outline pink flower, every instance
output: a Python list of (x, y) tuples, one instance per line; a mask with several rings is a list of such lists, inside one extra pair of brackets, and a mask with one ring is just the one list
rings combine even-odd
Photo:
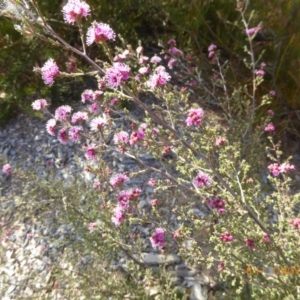
[(81, 111), (74, 113), (72, 116), (72, 122), (73, 124), (85, 121), (86, 119), (87, 121), (88, 116), (86, 112), (79, 112)]
[(261, 68), (260, 70), (258, 70), (254, 73), (258, 76), (262, 77), (266, 74), (265, 73)]
[(129, 180), (128, 176), (127, 176), (123, 174), (117, 174), (113, 176), (112, 176), (110, 180), (110, 183), (114, 188), (123, 184), (128, 181), (129, 181)]
[(149, 125), (145, 123), (141, 123), (138, 130), (140, 131), (140, 130), (144, 131), (148, 126)]
[(9, 175), (13, 174), (11, 172), (11, 165), (9, 164), (5, 164), (2, 168), (2, 170), (5, 174)]
[(249, 36), (251, 36), (255, 34), (263, 28), (259, 25), (259, 26), (252, 28), (247, 29), (246, 32)]
[(35, 110), (41, 110), (48, 106), (47, 100), (43, 99), (37, 99), (39, 100), (35, 100), (32, 104), (32, 108)]
[(132, 132), (130, 136), (129, 144), (132, 146), (136, 144), (139, 140), (138, 133), (136, 132)]
[(144, 47), (140, 46), (136, 49), (136, 51), (138, 55), (142, 53), (143, 52), (143, 48)]
[(220, 236), (220, 240), (224, 242), (229, 242), (233, 241), (233, 237), (234, 236), (230, 235), (230, 233), (226, 231), (227, 232), (222, 233)]
[(110, 105), (114, 105), (118, 102), (118, 98), (113, 98), (112, 100), (111, 98)]
[(115, 39), (116, 36), (114, 32), (108, 24), (101, 23), (97, 23), (95, 20), (92, 24), (93, 25), (89, 27), (87, 33), (87, 38), (86, 42), (88, 46), (95, 42), (95, 43), (102, 42), (108, 40), (115, 40)]
[(94, 96), (93, 98), (94, 93), (93, 90), (85, 90), (81, 95), (81, 99), (84, 104), (87, 101), (94, 102)]
[(72, 109), (69, 105), (65, 105), (58, 107), (55, 112), (55, 116), (56, 120), (65, 121), (69, 118), (71, 113)]
[(300, 229), (300, 219), (298, 218), (294, 219), (293, 218), (290, 222), (290, 224), (294, 226), (296, 229)]
[(138, 139), (143, 139), (145, 136), (145, 132), (142, 130), (138, 130), (137, 135)]
[(90, 7), (86, 2), (78, 0), (69, 0), (67, 4), (63, 7), (62, 11), (64, 15), (64, 19), (66, 23), (74, 23), (75, 22), (82, 17), (87, 17), (90, 13)]
[(77, 68), (77, 65), (75, 61), (73, 60), (71, 61), (66, 63), (67, 69), (68, 72), (71, 73), (75, 72)]
[(295, 170), (295, 166), (293, 165), (288, 164), (290, 163), (284, 163), (280, 165), (279, 170), (281, 173), (285, 173), (292, 170)]
[(221, 261), (218, 266), (218, 271), (221, 272), (225, 269), (225, 265), (223, 261)]
[(152, 199), (151, 201), (151, 205), (152, 207), (156, 207), (158, 203), (158, 199)]
[(104, 126), (108, 123), (107, 122), (104, 118), (100, 117), (98, 117), (94, 118), (91, 122), (90, 127), (91, 125), (91, 130), (94, 131), (98, 131)]
[(183, 52), (175, 47), (172, 47), (168, 50), (169, 54), (176, 56), (184, 55), (183, 54)]
[(93, 187), (94, 189), (98, 189), (101, 185), (102, 184), (98, 181), (93, 183)]
[(141, 193), (141, 189), (137, 188), (136, 188), (132, 190), (130, 194), (130, 200), (137, 199)]
[(59, 143), (66, 144), (69, 142), (69, 138), (68, 133), (66, 128), (62, 128), (64, 129), (60, 129), (58, 133), (58, 140), (61, 142)]
[(34, 233), (28, 233), (27, 236), (28, 239), (30, 239), (34, 237)]
[(215, 53), (216, 52), (212, 51), (208, 53), (208, 58), (211, 58), (209, 59), (214, 58), (215, 58)]
[(144, 56), (143, 56), (139, 58), (139, 62), (140, 64), (144, 64), (148, 62), (149, 58), (150, 57)]
[(114, 141), (115, 145), (123, 144), (127, 144), (129, 140), (129, 134), (126, 132), (125, 131), (121, 131), (121, 132), (115, 134), (114, 137)]
[(267, 111), (268, 114), (272, 116), (274, 116), (274, 111), (270, 109), (270, 110)]
[(95, 145), (89, 145), (86, 150), (85, 155), (85, 157), (89, 160), (93, 160), (97, 158), (97, 154), (96, 150)]
[(164, 246), (164, 235), (165, 229), (160, 228), (156, 228), (154, 233), (151, 237), (150, 240), (153, 248), (162, 247)]
[(155, 87), (165, 85), (171, 78), (171, 76), (163, 69), (165, 68), (161, 66), (161, 68), (159, 67), (154, 71), (157, 73), (152, 74), (147, 83), (150, 89), (154, 89)]
[(117, 198), (119, 206), (124, 210), (127, 210), (129, 206), (129, 199), (130, 201), (131, 193), (128, 191), (122, 191), (118, 194)]
[(279, 169), (279, 164), (277, 163), (275, 163), (270, 165), (269, 164), (268, 168), (270, 172), (271, 172), (273, 176), (278, 176), (280, 172)]
[(271, 241), (269, 235), (267, 233), (263, 233), (263, 242), (266, 243), (270, 243)]
[(114, 213), (112, 217), (112, 222), (117, 226), (118, 226), (125, 220), (125, 216), (122, 208), (118, 206), (114, 209)]
[(128, 79), (130, 70), (130, 67), (123, 63), (115, 63), (114, 62), (113, 67), (107, 69), (105, 77), (106, 81), (111, 87), (116, 88), (120, 86), (122, 81), (123, 82), (126, 81)]
[(148, 185), (152, 187), (154, 187), (156, 184), (156, 182), (154, 178), (150, 178), (148, 182)]
[(158, 56), (156, 55), (154, 55), (150, 60), (150, 62), (154, 64), (159, 63), (160, 63), (162, 59)]
[(186, 122), (187, 126), (193, 126), (191, 125), (199, 126), (204, 115), (204, 111), (200, 108), (198, 109), (190, 109), (189, 112), (188, 117), (185, 122)]
[(92, 222), (89, 224), (89, 230), (92, 231), (95, 229), (96, 225), (96, 223)]
[(254, 239), (250, 238), (246, 238), (245, 241), (246, 245), (253, 250), (255, 247), (255, 243)]
[(99, 111), (99, 104), (96, 102), (92, 103), (89, 107), (89, 111), (92, 113), (95, 113)]
[(74, 141), (74, 142), (78, 142), (80, 139), (80, 134), (83, 130), (84, 129), (80, 126), (74, 126), (69, 129), (69, 135), (70, 139)]
[(200, 172), (193, 180), (193, 184), (198, 188), (202, 188), (209, 185), (211, 182), (211, 178), (207, 175), (204, 173)]
[(269, 94), (271, 97), (275, 97), (276, 96), (276, 92), (273, 90), (272, 89), (269, 93)]
[(168, 61), (168, 67), (169, 69), (173, 69), (173, 66), (174, 64), (177, 60), (178, 59), (172, 58)]
[(141, 74), (144, 75), (149, 73), (149, 68), (147, 67), (142, 67), (137, 71)]
[(215, 142), (216, 146), (221, 146), (226, 143), (226, 139), (222, 137), (220, 137), (216, 140), (216, 144)]
[(267, 125), (264, 130), (268, 132), (269, 131), (275, 131), (275, 126), (271, 123)]
[(155, 135), (159, 133), (159, 129), (157, 128), (153, 128), (151, 132), (152, 135)]
[(97, 90), (98, 91), (94, 91), (92, 97), (94, 101), (101, 97), (103, 95), (103, 91)]
[(48, 120), (48, 121), (46, 125), (46, 129), (49, 134), (53, 136), (55, 135), (56, 123), (56, 119), (52, 119)]
[(54, 83), (54, 79), (59, 75), (59, 69), (57, 65), (52, 58), (48, 60), (41, 69), (41, 71), (42, 77), (46, 85), (51, 85)]
[(220, 214), (224, 213), (224, 208), (226, 204), (226, 202), (219, 197), (216, 197), (216, 198), (210, 201), (210, 206), (213, 208), (217, 209)]
[(175, 39), (171, 39), (168, 41), (168, 45), (172, 46), (176, 45), (176, 40)]
[(208, 48), (209, 53), (210, 52), (215, 50), (216, 48), (217, 50), (217, 46), (215, 44), (211, 44)]

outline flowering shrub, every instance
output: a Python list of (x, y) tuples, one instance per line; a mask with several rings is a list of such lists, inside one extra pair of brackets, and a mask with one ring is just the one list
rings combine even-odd
[[(226, 282), (234, 288), (220, 291), (227, 300), (242, 294), (250, 287), (251, 297), (277, 299), (295, 292), (296, 277), (281, 278), (281, 274), (272, 274), (273, 285), (268, 285), (269, 276), (266, 271), (258, 276), (247, 271), (249, 266), (259, 268), (296, 266), (299, 253), (294, 240), (299, 224), (292, 211), (299, 197), (291, 191), (291, 180), (287, 175), (295, 170), (294, 166), (285, 161), (272, 137), (275, 127), (270, 121), (273, 115), (269, 110), (263, 119), (256, 118), (256, 110), (267, 107), (274, 93), (268, 92), (261, 104), (257, 102), (256, 92), (265, 75), (263, 62), (258, 68), (252, 42), (256, 33), (261, 30), (260, 25), (249, 30), (244, 11), (239, 8), (248, 41), (249, 60), (244, 63), (252, 73), (251, 84), (232, 91), (226, 84), (226, 67), (219, 58), (220, 49), (213, 43), (208, 48), (208, 58), (219, 74), (211, 78), (214, 90), (222, 91), (217, 99), (226, 120), (226, 127), (222, 128), (207, 117), (201, 102), (193, 100), (187, 89), (198, 85), (204, 94), (217, 98), (207, 87), (197, 69), (191, 66), (192, 57), (186, 58), (184, 52), (177, 48), (175, 39), (170, 40), (163, 52), (148, 58), (140, 45), (136, 50), (121, 41), (124, 49), (111, 47), (118, 36), (109, 25), (95, 21), (86, 30), (81, 23), (81, 18), (87, 18), (91, 11), (89, 5), (83, 1), (69, 0), (62, 10), (64, 22), (78, 25), (82, 41), (81, 49), (76, 49), (61, 38), (47, 23), (35, 1), (31, 1), (36, 11), (31, 12), (32, 23), (25, 22), (23, 26), (39, 26), (60, 45), (83, 58), (94, 69), (89, 73), (97, 78), (98, 90), (84, 90), (80, 101), (87, 107), (75, 113), (69, 105), (59, 106), (52, 115), (45, 99), (36, 100), (32, 105), (33, 109), (43, 111), (49, 118), (45, 130), (65, 145), (71, 141), (81, 144), (87, 161), (85, 171), (95, 175), (95, 182), (90, 186), (98, 191), (101, 197), (101, 210), (89, 215), (89, 209), (71, 204), (69, 210), (79, 214), (73, 224), (85, 223), (92, 240), (99, 252), (86, 249), (100, 259), (106, 257), (106, 267), (110, 270), (110, 263), (121, 253), (129, 259), (128, 273), (134, 284), (143, 284), (135, 276), (160, 283), (159, 292), (165, 297), (172, 295), (166, 287), (170, 285), (167, 279), (150, 272), (143, 255), (150, 247), (159, 254), (176, 253), (193, 267), (200, 265), (211, 270), (217, 280)], [(110, 169), (103, 159), (104, 155), (111, 152), (132, 159), (140, 164), (140, 170), (120, 173)], [(52, 85), (59, 78), (79, 76), (84, 74), (61, 71), (52, 57), (38, 70), (45, 84)], [(142, 205), (139, 201), (145, 187), (131, 184), (145, 171), (156, 174), (157, 178), (148, 179), (145, 183), (153, 189), (153, 199)], [(130, 101), (141, 107), (145, 115), (142, 120), (132, 117), (129, 112), (120, 105), (118, 99)], [(171, 69), (178, 66), (188, 79), (182, 87), (172, 85)], [(93, 45), (103, 48), (105, 55), (96, 62), (89, 58), (87, 46)], [(142, 92), (155, 96), (158, 102), (151, 107), (142, 100)], [(115, 126), (117, 114), (132, 124), (129, 128)], [(142, 159), (145, 152), (155, 160), (155, 164), (149, 164)], [(149, 224), (145, 241), (142, 229), (145, 224)], [(99, 293), (105, 297), (110, 296), (108, 287), (104, 293), (99, 287)], [(2, 171), (11, 175), (6, 164)], [(267, 158), (272, 162), (268, 167), (264, 162)], [(101, 234), (103, 246), (98, 245), (99, 238)], [(270, 218), (270, 212), (276, 216), (275, 221)], [(101, 247), (112, 244), (109, 250)], [(264, 177), (269, 184), (264, 183)]]

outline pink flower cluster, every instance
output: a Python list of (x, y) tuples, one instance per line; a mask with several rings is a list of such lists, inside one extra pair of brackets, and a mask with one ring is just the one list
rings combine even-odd
[(80, 132), (81, 134), (83, 132), (83, 128), (80, 126), (74, 126), (69, 129), (69, 136), (71, 140), (75, 142), (79, 142), (80, 138)]
[(129, 203), (129, 201), (138, 198), (141, 192), (142, 191), (138, 188), (128, 191), (122, 190), (117, 196), (118, 204), (114, 211), (112, 218), (112, 222), (117, 226), (118, 226), (124, 221), (126, 216), (126, 212), (130, 212)]
[(32, 108), (35, 110), (42, 110), (48, 106), (47, 100), (43, 99), (37, 99), (39, 100), (35, 100), (32, 104)]
[(271, 123), (267, 125), (264, 130), (268, 132), (269, 131), (275, 131), (275, 126)]
[(217, 145), (215, 146), (221, 146), (226, 143), (226, 139), (222, 137), (218, 137), (215, 144)]
[(128, 176), (127, 176), (123, 174), (117, 174), (113, 176), (112, 176), (110, 180), (110, 184), (115, 188), (118, 186), (120, 186), (124, 184), (125, 182), (129, 181), (129, 180)]
[(263, 233), (263, 242), (266, 243), (270, 243), (271, 241), (271, 240), (268, 234), (267, 233)]
[(300, 219), (298, 218), (294, 219), (293, 218), (290, 222), (290, 224), (294, 226), (296, 229), (300, 229)]
[(292, 170), (295, 170), (295, 166), (288, 163), (284, 163), (280, 165), (277, 163), (275, 163), (268, 166), (269, 171), (271, 172), (273, 176), (277, 176), (281, 173), (285, 173)]
[(170, 74), (167, 72), (166, 72), (164, 67), (162, 66), (160, 66), (156, 68), (154, 73), (152, 74), (147, 82), (148, 87), (153, 90), (154, 89), (159, 86), (162, 86), (166, 84), (171, 78)]
[(87, 17), (90, 13), (90, 7), (86, 2), (79, 0), (69, 0), (67, 4), (63, 7), (62, 11), (64, 16), (64, 19), (66, 23), (73, 23), (77, 21), (81, 18), (83, 17)]
[(103, 118), (99, 116), (100, 117), (97, 117), (93, 119), (92, 120), (90, 124), (91, 130), (92, 131), (98, 131), (107, 124), (107, 123), (106, 119)]
[(260, 77), (264, 77), (265, 73), (265, 71), (261, 69), (257, 70), (256, 70), (255, 74)]
[(223, 213), (225, 212), (224, 208), (226, 204), (225, 200), (223, 200), (219, 197), (216, 197), (216, 198), (210, 201), (210, 206), (215, 209), (217, 209), (218, 213), (222, 214)]
[(103, 92), (101, 91), (85, 90), (81, 95), (81, 99), (84, 104), (86, 101), (93, 102), (95, 101), (103, 95)]
[(94, 231), (95, 227), (96, 227), (96, 223), (92, 222), (90, 223), (89, 224), (89, 229), (91, 232)]
[(97, 156), (96, 146), (93, 144), (89, 145), (86, 148), (85, 157), (89, 160), (94, 160), (98, 157)]
[(152, 235), (150, 239), (153, 248), (161, 247), (164, 247), (164, 235), (165, 229), (159, 228), (158, 227)]
[(118, 206), (114, 209), (114, 212), (112, 218), (112, 222), (117, 226), (119, 226), (125, 219), (125, 213), (122, 207)]
[(114, 61), (116, 62), (120, 62), (126, 59), (130, 54), (129, 50), (127, 48), (126, 50), (121, 53), (122, 54), (118, 54), (114, 57)]
[(55, 136), (56, 123), (56, 119), (52, 119), (48, 120), (48, 121), (46, 125), (46, 130), (48, 133), (49, 134), (53, 136)]
[(208, 48), (208, 58), (215, 60), (213, 59), (217, 58), (215, 57), (216, 53), (215, 50), (216, 52), (217, 46), (215, 44), (211, 44)]
[(73, 124), (82, 122), (88, 119), (88, 114), (85, 112), (81, 112), (79, 111), (77, 112), (72, 115), (72, 120), (71, 120)]
[(58, 107), (55, 112), (55, 118), (56, 120), (65, 121), (70, 117), (72, 109), (69, 105), (64, 105), (59, 107)]
[(11, 165), (10, 164), (6, 164), (2, 167), (2, 171), (7, 175), (11, 175), (12, 174), (11, 171)]
[(145, 137), (145, 132), (142, 130), (140, 130), (136, 132), (132, 132), (130, 136), (129, 144), (132, 146), (136, 144), (137, 142)]
[(107, 69), (106, 72), (105, 78), (108, 85), (114, 88), (118, 88), (121, 84), (122, 82), (126, 81), (129, 77), (130, 67), (127, 65), (123, 63), (118, 63), (118, 62), (113, 64), (113, 67)]
[(150, 60), (151, 63), (156, 64), (161, 62), (162, 60), (160, 57), (155, 54)]
[(89, 47), (92, 43), (104, 42), (108, 40), (115, 40), (116, 35), (115, 34), (115, 33), (108, 24), (101, 23), (97, 23), (95, 20), (92, 24), (93, 25), (89, 27), (87, 33), (87, 37), (86, 42)]
[(250, 238), (246, 238), (245, 241), (246, 245), (253, 250), (255, 247), (255, 243), (254, 239)]
[(247, 35), (252, 36), (256, 34), (256, 33), (262, 29), (263, 28), (259, 25), (256, 27), (250, 28), (246, 30)]
[(121, 145), (119, 144), (123, 145), (128, 144), (129, 140), (129, 134), (127, 132), (123, 131), (120, 132), (115, 134), (114, 137), (114, 141), (115, 145)]
[(185, 122), (186, 122), (187, 126), (193, 126), (191, 125), (198, 126), (201, 124), (202, 119), (204, 115), (204, 111), (200, 108), (198, 109), (190, 109), (189, 112), (188, 116)]
[(57, 134), (58, 140), (61, 142), (59, 143), (66, 144), (69, 142), (69, 136), (66, 128), (63, 128), (58, 131), (58, 136)]
[[(55, 131), (57, 127), (57, 121), (65, 122), (68, 121), (71, 115), (72, 108), (68, 105), (64, 105), (59, 107), (55, 110), (55, 115), (54, 113), (55, 118), (48, 120), (47, 124), (46, 125), (46, 129), (49, 134), (53, 136), (55, 136)], [(62, 144), (66, 144), (69, 142), (69, 138), (74, 141), (78, 143), (80, 136), (80, 132), (82, 132), (83, 128), (79, 126), (75, 126), (70, 128), (69, 133), (67, 128), (63, 128), (58, 131), (58, 136), (57, 134), (58, 139)]]
[(220, 235), (220, 240), (223, 242), (229, 242), (233, 241), (233, 236), (227, 231), (223, 233)]
[(54, 79), (59, 75), (59, 69), (57, 65), (53, 59), (51, 57), (44, 65), (41, 69), (41, 71), (42, 77), (46, 85), (51, 85), (54, 83)]
[(200, 172), (193, 180), (193, 184), (198, 188), (204, 188), (206, 186), (210, 185), (211, 181), (211, 179), (207, 174)]

